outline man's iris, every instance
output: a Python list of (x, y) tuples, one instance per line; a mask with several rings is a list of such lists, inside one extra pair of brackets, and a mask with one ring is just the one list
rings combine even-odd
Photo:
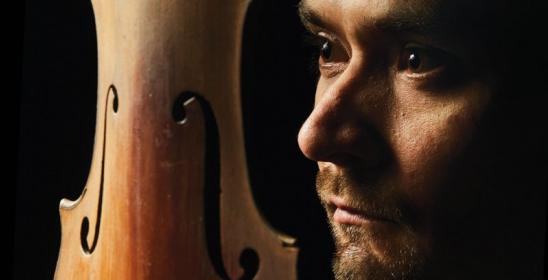
[(331, 45), (327, 40), (326, 43), (325, 41), (321, 47), (320, 52), (320, 56), (324, 59), (329, 59), (331, 55), (332, 49), (331, 50)]

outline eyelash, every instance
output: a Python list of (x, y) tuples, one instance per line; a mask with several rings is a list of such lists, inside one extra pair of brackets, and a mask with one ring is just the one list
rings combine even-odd
[[(420, 61), (427, 65), (420, 68), (426, 67), (428, 71), (420, 72), (415, 72), (411, 71), (404, 73), (406, 78), (408, 79), (417, 81), (436, 80), (441, 76), (447, 76), (440, 74), (447, 72), (447, 68), (451, 68), (452, 65), (456, 65), (455, 60), (449, 54), (442, 50), (436, 48), (414, 43), (401, 44), (400, 51), (396, 55), (397, 58), (395, 62), (396, 71), (401, 72), (408, 71), (408, 69), (403, 67), (402, 62), (410, 57), (405, 57), (405, 55), (413, 53), (418, 55)], [(310, 72), (312, 72), (315, 77), (319, 77), (321, 74), (319, 61), (321, 48), (325, 42), (329, 42), (334, 45), (333, 41), (328, 38), (321, 36), (316, 33), (309, 32), (305, 34), (304, 41), (307, 46), (312, 50), (310, 53), (309, 59)], [(430, 70), (428, 65), (433, 63), (434, 65)], [(327, 76), (333, 75), (328, 72)]]
[(320, 74), (319, 69), (319, 65), (318, 58), (320, 54), (320, 50), (323, 43), (324, 43), (325, 39), (313, 33), (309, 32), (305, 33), (303, 41), (305, 46), (306, 52), (308, 54), (307, 59), (307, 64), (309, 67), (308, 71), (316, 77)]
[[(324, 32), (318, 32), (314, 33), (310, 32), (305, 35), (304, 41), (307, 46), (311, 49), (309, 59), (311, 68), (311, 72), (317, 77), (321, 75), (327, 77), (331, 77), (336, 75), (341, 72), (344, 68), (344, 64), (336, 60), (331, 63), (330, 59), (325, 60), (326, 58), (321, 56), (322, 49), (325, 44), (329, 43), (331, 50), (331, 56), (338, 56), (345, 55), (346, 51), (340, 48), (344, 48), (333, 38), (329, 38), (329, 34), (325, 34), (319, 35)], [(320, 63), (323, 59), (325, 63)]]
[[(412, 43), (405, 45), (401, 52), (397, 62), (396, 71), (403, 75), (397, 75), (413, 83), (418, 87), (424, 90), (428, 90), (447, 88), (451, 88), (460, 84), (464, 83), (467, 79), (466, 67), (462, 59), (441, 49)], [(419, 68), (427, 68), (422, 71), (410, 71), (406, 68), (402, 68), (402, 58), (405, 58), (405, 54), (414, 53), (423, 54), (424, 64)]]

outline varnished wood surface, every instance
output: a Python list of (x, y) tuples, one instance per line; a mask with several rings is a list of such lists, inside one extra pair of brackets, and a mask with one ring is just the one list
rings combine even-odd
[[(91, 170), (82, 196), (75, 202), (63, 200), (61, 204), (62, 242), (55, 277), (59, 279), (216, 279), (226, 276), (236, 280), (244, 273), (239, 262), (243, 250), (250, 248), (258, 254), (259, 266), (255, 279), (295, 279), (297, 249), (292, 246), (294, 240), (273, 231), (257, 212), (250, 192), (244, 152), (240, 99), (240, 59), (242, 27), (247, 1), (159, 0), (119, 1), (93, 0), (96, 21), (99, 61), (96, 136)], [(203, 105), (196, 99), (187, 100), (184, 106), (187, 119), (181, 123), (173, 120), (172, 110), (182, 92), (195, 92), (209, 104), (218, 129), (219, 199), (220, 253), (206, 238), (204, 195), (205, 181), (209, 177), (206, 161), (206, 124)], [(90, 232), (82, 236), (82, 223), (87, 218)], [(223, 261), (217, 267), (212, 263), (217, 257)]]

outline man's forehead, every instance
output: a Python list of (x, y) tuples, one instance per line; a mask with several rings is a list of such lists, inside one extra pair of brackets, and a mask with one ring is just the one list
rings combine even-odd
[(367, 13), (379, 13), (394, 9), (406, 10), (412, 12), (411, 10), (422, 11), (434, 10), (447, 8), (452, 10), (465, 8), (474, 10), (490, 8), (501, 8), (497, 4), (508, 2), (503, 0), (495, 1), (497, 0), (301, 0), (300, 5), (311, 7), (318, 7), (322, 6), (326, 7), (347, 9), (350, 8), (362, 7), (368, 9), (363, 11)]
[(417, 33), (444, 33), (448, 35), (457, 33), (470, 32), (464, 36), (474, 36), (473, 33), (488, 26), (495, 27), (496, 23), (494, 14), (501, 11), (501, 7), (505, 1), (478, 0), (355, 0), (301, 0), (299, 11), (305, 24), (328, 25), (319, 27), (331, 27), (343, 25), (352, 25), (399, 31), (420, 31)]
[(303, 0), (300, 4), (299, 10), (301, 18), (305, 25), (313, 25), (337, 32), (344, 33), (342, 28), (352, 28), (353, 30), (361, 33), (373, 29), (381, 29), (385, 31), (418, 31), (426, 31), (433, 22), (434, 8), (434, 2), (440, 0), (412, 0), (408, 1), (396, 0), (307, 0)]
[(377, 18), (392, 14), (409, 14), (407, 13), (417, 14), (426, 13), (436, 7), (442, 2), (448, 2), (443, 0), (302, 0), (300, 6), (303, 8), (322, 13), (332, 13), (336, 14), (341, 13), (347, 13), (354, 12), (367, 18)]

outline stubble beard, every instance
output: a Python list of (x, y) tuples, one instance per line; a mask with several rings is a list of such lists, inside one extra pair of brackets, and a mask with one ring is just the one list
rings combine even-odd
[[(316, 182), (318, 193), (327, 212), (328, 220), (335, 243), (335, 252), (333, 260), (333, 271), (336, 280), (386, 280), (397, 279), (408, 280), (423, 279), (421, 275), (424, 263), (424, 252), (421, 252), (417, 235), (408, 226), (401, 226), (396, 230), (387, 232), (382, 230), (378, 231), (364, 226), (338, 224), (333, 221), (333, 214), (327, 205), (325, 198), (330, 194), (341, 194), (344, 189), (355, 188), (355, 185), (349, 186), (343, 184), (350, 184), (349, 180), (338, 175), (334, 175), (319, 171)], [(346, 197), (361, 201), (354, 202), (358, 205), (364, 200), (371, 201), (370, 199), (366, 199), (357, 191)]]
[[(362, 228), (353, 226), (348, 228), (341, 227), (331, 223), (332, 232), (335, 239), (336, 250), (333, 261), (333, 270), (336, 280), (381, 280), (400, 279), (411, 280), (420, 279), (419, 272), (422, 266), (418, 252), (416, 247), (412, 246), (412, 242), (403, 242), (403, 248), (400, 241), (398, 245), (390, 245), (371, 234)], [(382, 249), (376, 248), (378, 243), (385, 243)]]

